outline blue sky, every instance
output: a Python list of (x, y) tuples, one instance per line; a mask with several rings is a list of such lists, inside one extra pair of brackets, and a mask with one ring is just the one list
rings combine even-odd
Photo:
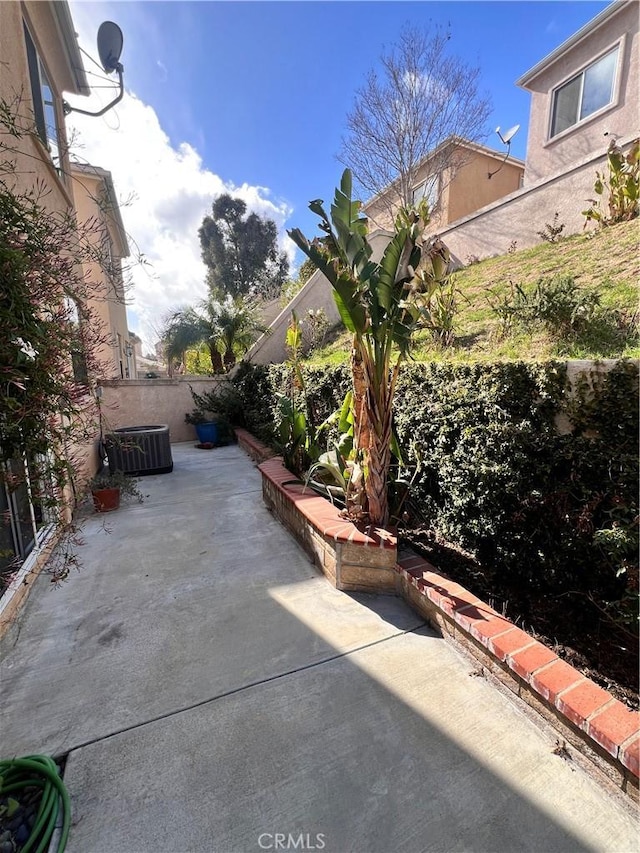
[[(481, 70), (481, 86), (494, 103), (485, 144), (501, 148), (494, 128), (522, 125), (512, 144), (512, 154), (525, 158), (530, 95), (515, 86), (515, 80), (609, 4), (592, 0), (520, 2), (293, 2), (100, 2), (70, 2), (81, 47), (95, 58), (95, 34), (102, 19), (117, 21), (124, 33), (125, 101), (102, 119), (69, 118), (81, 144), (77, 156), (111, 170), (121, 197), (136, 196), (122, 214), (127, 228), (153, 266), (134, 272), (130, 325), (151, 343), (162, 312), (178, 304), (194, 301), (204, 295), (203, 270), (198, 257), (197, 228), (215, 193), (230, 191), (243, 197), (252, 208), (275, 219), (282, 231), (296, 225), (312, 237), (316, 219), (306, 208), (310, 198), (330, 198), (343, 167), (336, 159), (355, 92), (405, 23), (428, 28), (438, 23), (451, 29), (450, 51)], [(81, 106), (106, 103), (107, 93), (102, 88)], [(99, 74), (99, 68), (87, 61), (87, 70)]]

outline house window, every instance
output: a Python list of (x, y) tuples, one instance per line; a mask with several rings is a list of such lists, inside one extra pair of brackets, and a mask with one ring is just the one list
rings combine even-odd
[(439, 184), (437, 175), (430, 175), (426, 180), (414, 188), (413, 193), (413, 203), (415, 207), (424, 199), (426, 199), (429, 207), (429, 211), (432, 212), (436, 205), (438, 200), (438, 194)]
[(56, 168), (60, 168), (60, 151), (58, 126), (55, 103), (56, 97), (48, 77), (26, 25), (23, 23), (27, 55), (36, 128), (41, 141), (48, 149)]
[(584, 70), (555, 90), (553, 97), (551, 137), (555, 136), (607, 106), (613, 101), (619, 46), (615, 48), (588, 66)]
[(14, 478), (18, 484), (11, 489), (5, 484), (0, 484), (0, 590), (3, 585), (2, 575), (10, 575), (39, 542), (43, 529), (52, 521), (51, 514), (37, 495), (53, 491), (51, 482), (45, 483), (39, 479), (33, 480), (34, 475), (38, 478), (38, 458), (32, 464), (25, 458), (17, 457), (4, 465), (8, 481)]

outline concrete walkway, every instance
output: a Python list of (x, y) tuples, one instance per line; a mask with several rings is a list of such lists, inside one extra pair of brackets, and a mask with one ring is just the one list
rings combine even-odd
[(399, 599), (340, 593), (329, 586), (286, 532), (262, 506), (259, 474), (237, 446), (206, 452), (174, 444), (175, 472), (142, 480), (145, 504), (131, 504), (108, 516), (89, 516), (80, 553), (83, 568), (56, 590), (41, 576), (18, 622), (2, 642), (0, 755), (69, 754), (64, 777), (75, 809), (68, 851), (139, 853), (225, 853), (281, 849), (394, 853), (402, 851), (637, 851), (639, 830), (628, 802), (555, 753), (555, 735), (535, 724), (487, 680), (471, 676), (473, 665), (429, 629)]

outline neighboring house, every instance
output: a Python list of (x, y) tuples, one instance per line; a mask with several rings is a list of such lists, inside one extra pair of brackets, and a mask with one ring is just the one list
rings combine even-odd
[(95, 318), (101, 325), (101, 341), (96, 354), (101, 366), (101, 379), (137, 379), (135, 343), (128, 329), (122, 268), (122, 259), (130, 256), (129, 247), (112, 179), (111, 173), (97, 166), (74, 163), (70, 167), (73, 184), (73, 192), (79, 225), (90, 228), (90, 237), (95, 254), (94, 260), (83, 265), (85, 273), (94, 284), (90, 307)]
[[(478, 145), (466, 144), (465, 163), (458, 161), (447, 175), (433, 167), (438, 151), (424, 161), (415, 189), (433, 202), (432, 234), (436, 230), (452, 253), (454, 262), (462, 266), (470, 256), (481, 258), (503, 254), (514, 244), (520, 249), (537, 244), (546, 224), (553, 222), (556, 211), (567, 235), (582, 231), (585, 220), (582, 214), (594, 192), (595, 171), (603, 168), (610, 139), (614, 137), (623, 148), (640, 135), (640, 79), (639, 12), (637, 0), (614, 2), (516, 81), (532, 95), (527, 151), (522, 184), (522, 162), (509, 158), (499, 173), (486, 177), (502, 155)], [(280, 362), (285, 359), (284, 337), (292, 307), (303, 320), (305, 311), (323, 306), (330, 320), (337, 317), (328, 281), (317, 271), (270, 327), (270, 334), (261, 337), (246, 355), (256, 363)], [(372, 223), (372, 242), (379, 247), (392, 220), (382, 193), (363, 206)]]
[(640, 132), (640, 67), (638, 37), (639, 8), (637, 0), (613, 3), (521, 77), (516, 84), (531, 93), (531, 101), (525, 177), (525, 185), (529, 186), (565, 168), (569, 169), (579, 160), (590, 154), (600, 154), (611, 137), (624, 137)]
[(532, 93), (523, 189), (456, 221), (440, 234), (460, 263), (471, 254), (481, 258), (506, 252), (511, 243), (523, 248), (539, 243), (539, 233), (558, 213), (558, 221), (565, 225), (564, 235), (576, 234), (583, 229), (585, 222), (582, 212), (594, 196), (595, 173), (605, 168), (607, 147), (613, 138), (625, 151), (640, 134), (640, 78), (639, 9), (637, 0), (624, 0), (611, 4), (522, 76), (516, 84)]
[[(525, 164), (521, 160), (511, 157), (505, 161), (506, 151), (500, 152), (479, 144), (460, 139), (450, 138), (444, 141), (419, 164), (413, 191), (413, 201), (418, 202), (424, 198), (428, 201), (431, 214), (429, 233), (437, 232), (454, 221), (482, 207), (519, 189), (522, 185)], [(398, 202), (398, 194), (392, 186), (371, 199), (363, 205), (363, 212), (371, 221), (374, 228), (392, 230)]]

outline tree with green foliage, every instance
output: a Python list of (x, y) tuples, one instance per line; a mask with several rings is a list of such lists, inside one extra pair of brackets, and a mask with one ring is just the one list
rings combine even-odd
[(350, 170), (345, 171), (331, 207), (331, 219), (327, 216), (321, 200), (312, 201), (308, 207), (320, 218), (320, 230), (325, 234), (309, 242), (299, 229), (289, 230), (289, 236), (326, 276), (333, 288), (335, 301), (344, 325), (353, 335), (351, 362), (353, 394), (355, 444), (364, 471), (367, 511), (372, 524), (385, 525), (388, 521), (388, 482), (392, 443), (392, 405), (401, 364), (410, 354), (413, 333), (425, 322), (429, 323), (429, 303), (434, 292), (446, 282), (449, 270), (449, 252), (439, 239), (424, 240), (422, 234), (428, 218), (428, 207), (423, 203), (417, 208), (403, 208), (398, 215), (394, 233), (379, 262), (372, 261), (372, 247), (367, 238), (367, 218), (360, 215), (361, 203), (352, 199), (352, 179)]
[(316, 266), (310, 258), (306, 258), (300, 266), (298, 273), (298, 281), (301, 282), (302, 286), (308, 281), (313, 274), (317, 268)]
[(223, 297), (229, 295), (234, 298), (241, 296), (276, 298), (288, 276), (288, 260), (286, 254), (278, 249), (276, 223), (255, 213), (247, 213), (246, 202), (224, 193), (213, 202), (211, 215), (205, 216), (198, 232), (203, 261), (207, 267), (207, 283), (212, 294)]
[(176, 361), (184, 362), (186, 351), (197, 349), (204, 343), (208, 347), (214, 373), (226, 373), (236, 364), (238, 354), (246, 352), (258, 333), (265, 332), (265, 327), (259, 322), (256, 305), (240, 296), (235, 299), (228, 295), (222, 301), (211, 297), (202, 301), (197, 308), (187, 306), (173, 312), (166, 321), (163, 336), (168, 363)]

